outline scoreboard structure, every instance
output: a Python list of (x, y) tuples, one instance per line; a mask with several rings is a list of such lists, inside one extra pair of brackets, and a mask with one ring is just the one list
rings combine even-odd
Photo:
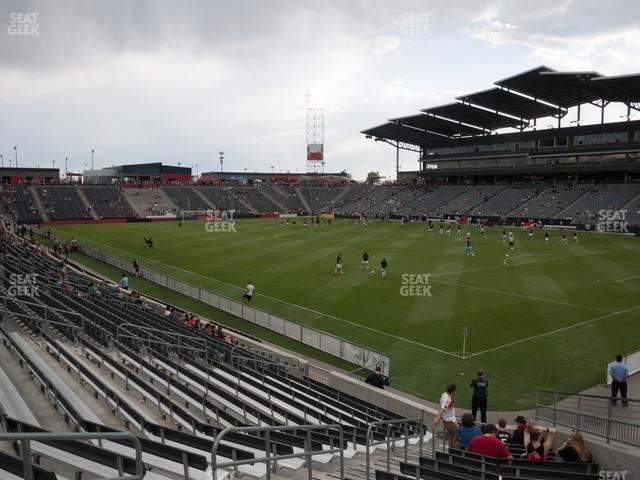
[(306, 149), (307, 173), (324, 173), (325, 160), (324, 143), (324, 108), (311, 108), (307, 103), (307, 145)]

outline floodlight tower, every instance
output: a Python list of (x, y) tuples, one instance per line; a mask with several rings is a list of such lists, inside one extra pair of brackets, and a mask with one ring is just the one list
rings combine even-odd
[(306, 155), (307, 159), (307, 173), (324, 173), (325, 160), (324, 159), (324, 108), (311, 107), (310, 94), (307, 89), (306, 100), (307, 143)]

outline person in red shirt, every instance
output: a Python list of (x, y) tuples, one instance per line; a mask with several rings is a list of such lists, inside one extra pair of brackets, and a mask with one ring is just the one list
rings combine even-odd
[(496, 458), (512, 458), (511, 454), (500, 439), (496, 437), (497, 430), (496, 426), (492, 424), (487, 424), (484, 428), (484, 434), (473, 438), (467, 450), (470, 452)]

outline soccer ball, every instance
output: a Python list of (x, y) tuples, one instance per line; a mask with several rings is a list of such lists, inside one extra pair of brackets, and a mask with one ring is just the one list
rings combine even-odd
[(509, 254), (507, 252), (506, 257), (509, 257)]
[(371, 274), (375, 274), (375, 271), (373, 270), (370, 271)]

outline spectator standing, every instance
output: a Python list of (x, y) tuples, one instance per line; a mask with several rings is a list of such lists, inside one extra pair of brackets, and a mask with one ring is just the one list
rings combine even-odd
[(382, 373), (381, 367), (377, 366), (373, 372), (366, 378), (365, 383), (366, 383), (377, 388), (384, 389), (384, 386), (388, 386), (390, 385), (388, 377)]
[(612, 405), (617, 406), (617, 396), (619, 391), (622, 401), (623, 408), (628, 406), (627, 393), (627, 379), (629, 375), (629, 370), (627, 365), (623, 361), (622, 355), (618, 354), (616, 357), (616, 361), (611, 364), (608, 371), (610, 376), (612, 377), (611, 391), (612, 397)]
[(484, 435), (477, 436), (472, 439), (468, 449), (469, 452), (496, 458), (512, 458), (512, 456), (502, 441), (496, 436), (497, 430), (496, 426), (492, 424), (487, 424), (484, 428)]
[(436, 425), (442, 421), (448, 433), (448, 443), (451, 448), (455, 446), (456, 438), (456, 433), (458, 429), (458, 424), (456, 420), (456, 415), (454, 405), (454, 399), (457, 386), (454, 384), (448, 384), (445, 392), (441, 395), (440, 402), (440, 409), (433, 421), (433, 425)]
[(482, 369), (477, 369), (477, 377), (471, 381), (471, 387), (473, 388), (472, 403), (472, 414), (475, 420), (477, 420), (477, 413), (480, 409), (481, 421), (484, 425), (487, 421), (486, 415), (487, 411), (488, 387), (488, 380), (484, 377)]
[(475, 425), (475, 421), (473, 415), (468, 413), (462, 414), (461, 422), (462, 426), (457, 430), (456, 434), (456, 438), (459, 444), (460, 448), (464, 450), (468, 448), (473, 438), (482, 434), (481, 430)]

